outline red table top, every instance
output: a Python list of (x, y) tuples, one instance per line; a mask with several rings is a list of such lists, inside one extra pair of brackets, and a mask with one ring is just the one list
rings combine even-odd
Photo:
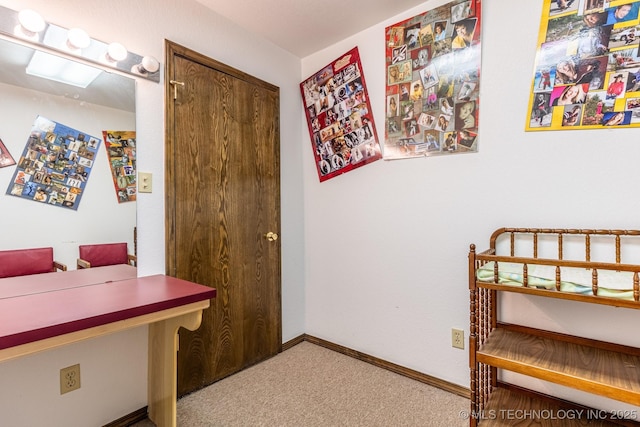
[[(216, 289), (164, 275), (154, 275), (145, 277), (69, 288), (63, 286), (59, 289), (8, 298), (0, 299), (0, 349), (16, 346), (135, 317), (210, 299), (216, 297)], [(58, 276), (64, 276), (64, 273), (52, 273)]]
[(137, 268), (133, 266), (125, 264), (87, 268), (85, 269), (72, 270), (61, 272), (55, 272), (4, 278), (0, 279), (0, 299), (9, 298), (31, 294), (82, 286), (86, 286), (101, 283), (137, 278)]

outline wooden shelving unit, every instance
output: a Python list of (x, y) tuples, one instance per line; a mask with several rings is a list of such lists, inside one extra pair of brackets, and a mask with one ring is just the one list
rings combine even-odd
[[(640, 411), (609, 412), (586, 407), (550, 396), (544, 395), (501, 381), (500, 371), (508, 371), (616, 400), (640, 407), (640, 349), (578, 336), (538, 329), (525, 325), (508, 324), (498, 319), (498, 300), (501, 292), (513, 292), (565, 299), (569, 305), (577, 301), (639, 309), (637, 282), (634, 300), (619, 300), (591, 295), (582, 295), (577, 299), (575, 294), (552, 290), (545, 290), (501, 285), (497, 279), (492, 283), (476, 280), (476, 269), (488, 262), (505, 262), (514, 258), (514, 247), (518, 234), (526, 234), (534, 244), (533, 253), (537, 254), (537, 239), (539, 234), (553, 234), (558, 236), (558, 259), (551, 262), (559, 268), (567, 265), (576, 266), (576, 261), (563, 261), (562, 244), (566, 234), (585, 236), (586, 260), (582, 264), (589, 263), (589, 245), (591, 234), (610, 236), (615, 243), (616, 259), (620, 269), (635, 270), (635, 266), (620, 263), (620, 236), (639, 236), (639, 231), (610, 230), (501, 229), (492, 234), (490, 250), (477, 254), (473, 244), (469, 254), (471, 404), (470, 426), (584, 426), (609, 426), (614, 425), (639, 426)], [(506, 235), (511, 240), (511, 253), (507, 256), (496, 256), (496, 240)], [(536, 257), (528, 259), (518, 257), (519, 262), (540, 262)], [(599, 269), (608, 266), (602, 263), (597, 263)], [(607, 267), (618, 268), (615, 262)]]

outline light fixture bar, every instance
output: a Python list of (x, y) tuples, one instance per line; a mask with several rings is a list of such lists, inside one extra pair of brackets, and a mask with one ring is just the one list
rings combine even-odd
[[(19, 13), (0, 5), (0, 34), (36, 48), (69, 57), (69, 59), (77, 58), (83, 61), (97, 66), (105, 70), (113, 70), (137, 77), (156, 82), (160, 82), (160, 67), (153, 71), (140, 67), (143, 62), (143, 56), (127, 51), (123, 46), (122, 48), (126, 54), (125, 58), (121, 56), (115, 61), (104, 61), (110, 45), (98, 40), (89, 38), (89, 45), (86, 44), (86, 40), (78, 29), (70, 30), (45, 21), (39, 22), (35, 17), (37, 13), (30, 11), (22, 14), (26, 16), (28, 28), (21, 24), (19, 18)], [(49, 42), (48, 33), (56, 33), (55, 43)], [(16, 28), (23, 28), (22, 35), (16, 33)], [(58, 33), (63, 35), (63, 42), (59, 42)], [(141, 68), (147, 71), (141, 72)], [(29, 21), (29, 16), (33, 21)], [(44, 23), (44, 28), (40, 29)]]

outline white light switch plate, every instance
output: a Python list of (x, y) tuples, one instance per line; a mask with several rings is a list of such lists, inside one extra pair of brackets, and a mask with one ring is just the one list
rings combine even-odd
[(152, 175), (151, 173), (143, 172), (139, 172), (138, 175), (138, 192), (143, 193), (151, 193), (152, 191)]

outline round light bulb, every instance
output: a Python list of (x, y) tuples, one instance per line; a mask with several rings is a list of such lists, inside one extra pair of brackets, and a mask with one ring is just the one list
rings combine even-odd
[(123, 45), (119, 43), (109, 43), (107, 54), (109, 59), (110, 59), (114, 62), (122, 61), (127, 57), (128, 53), (127, 49)]
[(67, 36), (67, 42), (68, 46), (72, 49), (82, 49), (88, 47), (90, 44), (90, 38), (86, 31), (79, 28), (73, 28), (68, 31)]
[(139, 64), (139, 68), (140, 72), (153, 73), (157, 72), (159, 69), (159, 61), (153, 57), (151, 56), (145, 56), (144, 58), (143, 56), (141, 63)]
[(41, 15), (34, 11), (30, 9), (25, 9), (20, 11), (18, 15), (18, 19), (23, 28), (27, 31), (31, 33), (38, 33), (45, 28), (45, 22)]

